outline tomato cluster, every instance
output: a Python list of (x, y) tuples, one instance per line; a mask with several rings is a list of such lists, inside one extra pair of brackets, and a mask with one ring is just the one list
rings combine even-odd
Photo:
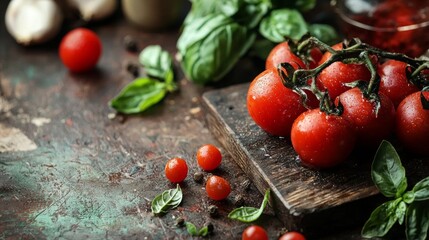
[[(222, 157), (220, 150), (215, 146), (210, 144), (202, 145), (197, 151), (196, 156), (197, 164), (205, 171), (212, 171), (219, 167), (221, 163)], [(214, 200), (218, 201), (227, 198), (231, 191), (231, 187), (228, 181), (220, 176), (213, 175), (207, 178), (205, 187), (208, 197)], [(175, 158), (168, 160), (165, 166), (165, 175), (168, 180), (173, 183), (178, 183), (182, 182), (186, 179), (188, 172), (188, 166), (185, 160), (181, 158)]]
[[(413, 154), (429, 156), (429, 151), (425, 144), (429, 131), (429, 112), (428, 105), (429, 93), (423, 90), (429, 81), (426, 70), (416, 72), (420, 79), (427, 79), (417, 84), (410, 82), (412, 69), (407, 62), (389, 59), (384, 54), (360, 55), (366, 61), (344, 61), (340, 59), (331, 59), (332, 55), (341, 52), (345, 55), (348, 46), (342, 43), (333, 46), (322, 55), (313, 48), (310, 52), (310, 58), (299, 57), (291, 48), (288, 43), (279, 43), (270, 53), (266, 60), (266, 69), (251, 82), (247, 96), (247, 109), (254, 122), (271, 135), (289, 138), (293, 147), (304, 165), (320, 169), (334, 167), (346, 160), (355, 148), (374, 151), (382, 140), (396, 137), (399, 143)], [(299, 86), (307, 95), (307, 103), (302, 103), (302, 92), (287, 84), (296, 70), (311, 70), (318, 73), (307, 80), (303, 79), (305, 86)]]

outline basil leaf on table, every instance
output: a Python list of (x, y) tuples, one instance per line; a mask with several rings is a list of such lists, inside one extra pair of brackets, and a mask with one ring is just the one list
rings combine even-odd
[(260, 217), (268, 202), (270, 192), (268, 188), (265, 193), (263, 201), (259, 209), (258, 208), (250, 207), (246, 207), (244, 206), (233, 210), (228, 214), (228, 218), (248, 223), (256, 220)]
[(204, 237), (208, 235), (209, 233), (209, 228), (206, 226), (202, 227), (198, 232), (198, 236), (200, 236)]
[(181, 203), (183, 196), (182, 190), (181, 189), (179, 185), (176, 185), (178, 186), (174, 189), (165, 190), (164, 192), (158, 195), (152, 200), (151, 205), (151, 209), (154, 214), (158, 214), (165, 213), (170, 209), (175, 208)]
[(119, 112), (129, 114), (137, 113), (142, 112), (151, 106), (157, 103), (163, 99), (167, 93), (166, 84), (163, 82), (148, 78), (138, 78), (123, 88), (117, 96), (111, 100), (110, 105)]
[(298, 41), (302, 36), (308, 32), (307, 24), (302, 16), (300, 12), (292, 9), (278, 9), (272, 11), (269, 16), (265, 17), (260, 24), (259, 30), (260, 34), (271, 41), (279, 43), (284, 41), (288, 38)]
[(382, 194), (387, 197), (400, 197), (405, 191), (407, 187), (407, 180), (405, 174), (405, 170), (401, 163), (399, 156), (396, 151), (394, 147), (387, 141), (383, 140), (378, 149), (375, 156), (371, 169), (371, 174), (373, 181)]
[(185, 222), (185, 225), (188, 233), (193, 236), (198, 236), (197, 228), (196, 227), (193, 223), (189, 222)]
[(413, 189), (414, 195), (414, 199), (415, 201), (419, 201), (428, 200), (429, 198), (429, 177), (426, 177), (426, 178), (420, 181), (415, 185)]
[(398, 219), (397, 216), (396, 209), (398, 205), (401, 201), (401, 199), (396, 199), (384, 203), (378, 207), (372, 212), (370, 217), (365, 224), (362, 230), (362, 236), (368, 238), (377, 237), (381, 237), (385, 235), (391, 228)]
[(427, 234), (429, 226), (429, 204), (428, 200), (423, 202), (415, 202), (409, 205), (406, 215), (406, 233), (407, 239), (411, 240), (423, 240), (427, 239)]
[(185, 26), (184, 30), (177, 43), (178, 49), (181, 55), (181, 66), (187, 78), (198, 84), (203, 84), (220, 80), (235, 64), (238, 60), (249, 48), (255, 39), (255, 35), (249, 32), (247, 28), (233, 22), (230, 18), (223, 15), (208, 15), (198, 19), (193, 22)]
[(157, 45), (151, 45), (142, 50), (139, 56), (139, 62), (143, 65), (146, 72), (150, 77), (154, 77), (160, 79), (165, 79), (166, 75), (173, 67), (173, 62), (171, 57), (169, 53), (161, 48), (161, 46)]
[[(147, 46), (140, 54), (139, 59), (140, 63), (145, 67), (146, 73), (151, 77), (147, 77), (138, 78), (124, 87), (117, 96), (112, 99), (109, 103), (110, 106), (119, 112), (127, 114), (133, 114), (142, 112), (159, 102), (163, 99), (168, 92), (173, 92), (176, 88), (174, 81), (173, 63), (170, 54), (157, 45)], [(163, 80), (164, 81), (158, 81), (157, 79)], [(156, 79), (150, 78), (152, 77), (157, 78)]]

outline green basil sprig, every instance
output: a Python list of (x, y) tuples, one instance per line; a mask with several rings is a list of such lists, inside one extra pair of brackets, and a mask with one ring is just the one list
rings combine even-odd
[(158, 195), (153, 199), (151, 203), (151, 207), (152, 213), (156, 214), (160, 214), (165, 213), (170, 209), (176, 208), (181, 202), (183, 197), (183, 194), (181, 189), (179, 185), (177, 183), (177, 187), (174, 189), (165, 190), (164, 192)]
[(187, 78), (199, 84), (204, 84), (217, 81), (222, 78), (225, 74), (229, 72), (242, 55), (249, 49), (256, 36), (246, 28), (232, 21), (229, 17), (222, 15), (215, 15), (211, 14), (197, 19), (185, 27), (182, 34), (178, 40), (177, 45), (181, 58), (181, 65)]
[(247, 223), (252, 222), (256, 220), (260, 217), (268, 202), (269, 198), (270, 191), (268, 188), (265, 193), (264, 198), (260, 207), (261, 208), (247, 207), (245, 206), (232, 210), (228, 215), (229, 218), (232, 219)]
[(429, 226), (429, 177), (427, 177), (416, 184), (412, 190), (406, 192), (407, 188), (407, 182), (405, 170), (395, 149), (388, 141), (383, 141), (377, 151), (374, 160), (372, 164), (371, 173), (372, 178), (379, 191), (385, 196), (393, 199), (386, 202), (375, 209), (363, 227), (362, 232), (362, 236), (367, 238), (378, 237), (384, 237), (397, 221), (401, 225), (405, 222), (407, 240), (422, 240), (426, 239)]
[(110, 101), (110, 106), (120, 113), (131, 114), (140, 113), (159, 102), (165, 97), (168, 92), (174, 91), (177, 87), (174, 81), (174, 73), (171, 55), (166, 51), (162, 50), (160, 46), (156, 45), (157, 46), (148, 46), (139, 54), (139, 60), (145, 69), (148, 76), (139, 78), (136, 79), (124, 87), (117, 96)]
[[(295, 1), (273, 0), (218, 0), (214, 1), (198, 0), (192, 0), (192, 8), (185, 19), (177, 45), (181, 59), (181, 67), (187, 78), (192, 81), (201, 84), (206, 84), (210, 82), (215, 82), (223, 78), (237, 63), (239, 59), (251, 49), (255, 52), (261, 45), (254, 47), (255, 39), (267, 39), (274, 43), (282, 42), (288, 39), (297, 40), (309, 32), (329, 44), (337, 37), (334, 29), (322, 24), (308, 25), (299, 11), (306, 11), (311, 9), (316, 5), (316, 0), (299, 0)], [(254, 55), (266, 57), (265, 48), (263, 53)]]
[(205, 226), (198, 230), (196, 226), (193, 223), (186, 221), (185, 224), (187, 231), (191, 236), (199, 236), (203, 237), (208, 236), (208, 235), (210, 232), (208, 226)]
[(139, 55), (139, 62), (143, 65), (148, 76), (157, 78), (162, 80), (166, 79), (167, 75), (172, 71), (173, 67), (173, 63), (171, 55), (166, 51), (165, 51), (158, 45), (152, 45), (145, 48)]

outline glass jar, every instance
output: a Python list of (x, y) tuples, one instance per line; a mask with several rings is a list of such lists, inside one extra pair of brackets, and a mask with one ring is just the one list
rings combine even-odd
[(387, 51), (403, 53), (413, 57), (421, 56), (429, 47), (429, 0), (340, 0), (331, 2), (339, 18), (340, 29), (346, 38), (358, 37), (364, 42)]

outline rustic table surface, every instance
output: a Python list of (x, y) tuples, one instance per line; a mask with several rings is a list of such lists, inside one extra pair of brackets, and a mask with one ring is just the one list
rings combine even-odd
[[(96, 32), (102, 40), (104, 51), (96, 69), (84, 74), (71, 74), (60, 62), (57, 50), (60, 37), (46, 45), (34, 47), (24, 47), (17, 44), (5, 30), (3, 17), (0, 23), (0, 239), (191, 239), (186, 229), (175, 226), (176, 218), (182, 218), (200, 227), (212, 222), (214, 229), (211, 239), (240, 239), (242, 231), (249, 225), (228, 219), (227, 214), (241, 201), (244, 205), (258, 207), (263, 197), (252, 183), (247, 189), (244, 185), (248, 179), (241, 169), (236, 165), (229, 154), (212, 135), (208, 129), (201, 106), (202, 94), (209, 90), (223, 86), (198, 86), (184, 79), (183, 74), (178, 70), (179, 91), (170, 95), (162, 102), (144, 114), (131, 116), (114, 115), (114, 111), (108, 106), (108, 102), (126, 84), (134, 78), (126, 69), (127, 63), (137, 63), (137, 54), (126, 51), (123, 45), (123, 37), (131, 34), (137, 41), (140, 49), (152, 44), (158, 44), (174, 55), (178, 29), (174, 29), (155, 33), (134, 28), (118, 13), (115, 17), (103, 22), (88, 26)], [(231, 181), (232, 192), (228, 199), (218, 202), (209, 200), (202, 184), (194, 181), (191, 176), (199, 169), (195, 160), (196, 151), (204, 142), (220, 146), (224, 157), (221, 168), (213, 172)], [(181, 185), (184, 195), (183, 203), (177, 208), (160, 217), (152, 215), (149, 202), (158, 194), (167, 189), (176, 187), (164, 178), (164, 168), (166, 160), (177, 156), (186, 159), (190, 167), (188, 178)], [(266, 228), (271, 239), (276, 239), (285, 225), (275, 216), (273, 208), (268, 207), (261, 218), (256, 223)], [(235, 79), (226, 84), (249, 81), (260, 71), (259, 65), (250, 61), (246, 61), (225, 78)], [(316, 238), (333, 239), (360, 239), (359, 226), (355, 229), (339, 229), (335, 234)], [(210, 217), (208, 209), (211, 204), (219, 208), (219, 217)], [(0, 17), (4, 15), (7, 1), (1, 1)], [(65, 26), (62, 34), (70, 28)], [(244, 74), (244, 69), (252, 69)]]

